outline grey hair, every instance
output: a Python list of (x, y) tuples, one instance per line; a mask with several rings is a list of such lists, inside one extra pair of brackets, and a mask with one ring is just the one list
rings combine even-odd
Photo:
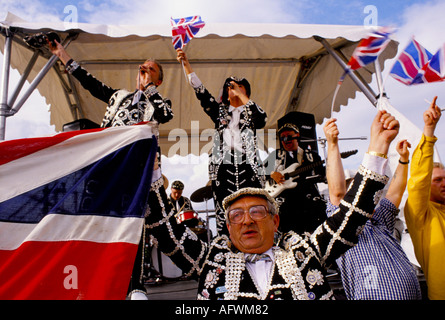
[(438, 162), (434, 162), (433, 164), (433, 168), (436, 168), (445, 169), (445, 167), (442, 163)]

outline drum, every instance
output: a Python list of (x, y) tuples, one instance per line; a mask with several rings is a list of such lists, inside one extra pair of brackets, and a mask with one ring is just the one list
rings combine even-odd
[(171, 259), (157, 249), (157, 247), (153, 246), (151, 251), (152, 263), (154, 269), (162, 276), (166, 278), (178, 278), (182, 276), (182, 270), (175, 265)]
[[(183, 223), (187, 221), (189, 223), (186, 223), (187, 225), (192, 224), (197, 224), (198, 222), (198, 215), (196, 211), (192, 210), (187, 210), (189, 211), (183, 211), (179, 212), (176, 216), (177, 223), (179, 224)], [(191, 220), (194, 219), (196, 220)]]

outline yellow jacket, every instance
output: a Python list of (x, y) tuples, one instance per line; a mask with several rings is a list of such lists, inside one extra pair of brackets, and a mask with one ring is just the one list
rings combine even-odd
[(412, 239), (415, 253), (425, 275), (428, 288), (428, 296), (430, 300), (445, 300), (445, 205), (430, 201), (430, 192), (433, 163), (434, 145), (437, 140), (436, 137), (427, 137), (423, 135), (412, 156), (412, 161), (409, 181), (408, 182), (408, 198), (404, 210), (408, 230)]

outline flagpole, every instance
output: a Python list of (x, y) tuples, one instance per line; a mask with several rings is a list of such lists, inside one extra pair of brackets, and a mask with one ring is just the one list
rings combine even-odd
[(184, 65), (184, 63), (182, 60), (181, 62), (183, 70), (187, 83), (189, 83), (189, 80), (187, 75), (186, 72)]
[[(379, 96), (378, 101), (383, 98), (385, 94), (384, 89), (380, 64), (377, 58), (374, 62), (376, 75), (377, 83), (379, 90)], [(380, 103), (377, 103), (378, 108), (380, 108)]]
[(383, 91), (384, 93), (384, 88), (382, 78), (381, 68), (378, 59), (377, 59), (374, 61), (376, 74), (377, 82), (379, 88), (379, 92), (382, 97)]

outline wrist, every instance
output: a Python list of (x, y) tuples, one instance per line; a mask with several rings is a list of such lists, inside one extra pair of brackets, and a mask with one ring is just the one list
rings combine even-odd
[(434, 135), (435, 128), (431, 127), (425, 127), (424, 130), (424, 132), (423, 132), (425, 136), (431, 137), (435, 136)]
[(68, 60), (65, 66), (66, 71), (70, 74), (72, 74), (79, 66), (79, 64), (75, 61), (73, 59), (69, 59), (71, 60)]
[(391, 144), (386, 142), (388, 141), (376, 141), (369, 144), (368, 147), (367, 151), (370, 152), (375, 152), (381, 154), (387, 155), (389, 150), (389, 145)]

